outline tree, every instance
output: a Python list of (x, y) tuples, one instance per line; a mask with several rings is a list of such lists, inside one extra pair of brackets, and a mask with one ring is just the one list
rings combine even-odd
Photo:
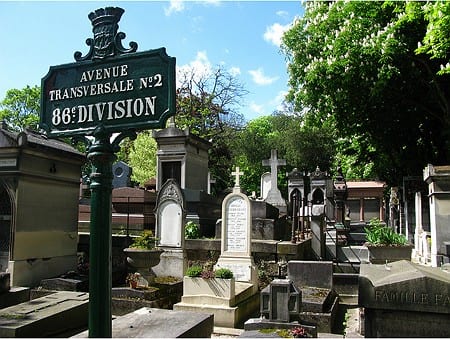
[(221, 190), (230, 186), (230, 174), (232, 154), (229, 146), (231, 140), (235, 139), (235, 133), (243, 125), (243, 117), (237, 110), (242, 98), (248, 93), (236, 77), (219, 66), (215, 71), (210, 71), (202, 73), (190, 68), (179, 74), (178, 80), (181, 84), (177, 92), (177, 103), (175, 120), (178, 128), (189, 128), (190, 132), (211, 142), (212, 146), (209, 153), (209, 167), (212, 175), (216, 180), (216, 190)]
[(307, 173), (315, 170), (318, 165), (323, 170), (329, 171), (334, 159), (335, 143), (334, 130), (326, 125), (319, 127), (310, 127), (305, 125), (302, 117), (277, 111), (276, 114), (257, 118), (249, 122), (239, 133), (232, 148), (234, 152), (235, 162), (245, 174), (241, 181), (241, 186), (248, 191), (260, 191), (260, 181), (261, 175), (270, 169), (262, 165), (262, 160), (270, 158), (272, 148), (278, 150), (278, 158), (285, 158), (287, 165), (278, 172), (280, 184), (280, 190), (284, 195), (287, 191), (286, 173), (290, 171), (295, 167), (299, 170)]
[[(448, 3), (403, 2), (387, 1), (383, 2), (335, 1), (327, 2), (311, 1), (306, 4), (304, 17), (297, 20), (291, 29), (283, 37), (283, 49), (288, 61), (290, 90), (287, 99), (305, 118), (306, 123), (311, 126), (333, 125), (341, 148), (339, 153), (348, 157), (344, 160), (351, 160), (350, 168), (358, 163), (372, 166), (370, 173), (390, 183), (398, 184), (404, 175), (418, 175), (427, 163), (444, 164), (450, 160), (449, 136), (450, 126), (450, 112), (448, 99), (449, 77), (440, 70), (447, 61), (442, 56), (448, 57), (448, 37), (439, 36), (439, 53), (431, 48), (434, 44), (431, 38), (439, 35), (428, 28), (439, 15), (432, 11), (441, 8), (440, 22), (448, 26)], [(357, 172), (362, 173), (364, 166), (360, 165)]]
[(133, 143), (128, 156), (129, 164), (132, 169), (131, 179), (142, 185), (151, 178), (155, 177), (156, 173), (156, 155), (157, 147), (156, 142), (153, 138), (150, 131), (144, 131), (139, 133)]
[(8, 90), (4, 99), (0, 104), (0, 119), (6, 122), (11, 129), (19, 131), (26, 127), (38, 131), (40, 102), (40, 86), (35, 86), (33, 87), (27, 86), (21, 90), (17, 89), (12, 89)]

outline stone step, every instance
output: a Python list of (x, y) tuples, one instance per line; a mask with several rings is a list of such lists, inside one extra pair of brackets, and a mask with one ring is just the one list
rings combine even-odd
[(337, 258), (339, 262), (350, 263), (355, 263), (368, 262), (368, 251), (366, 247), (365, 246), (357, 245), (352, 245), (348, 246), (338, 246), (337, 249)]

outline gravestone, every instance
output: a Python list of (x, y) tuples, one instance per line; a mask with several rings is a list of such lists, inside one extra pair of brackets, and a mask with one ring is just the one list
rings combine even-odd
[(450, 272), (444, 269), (416, 264), (406, 260), (401, 260), (385, 265), (362, 264), (360, 269), (358, 299), (359, 306), (364, 308), (364, 333), (366, 337), (450, 337)]
[(302, 292), (302, 310), (300, 316), (303, 321), (316, 324), (318, 332), (324, 332), (331, 333), (333, 328), (335, 327), (335, 323), (339, 306), (339, 299), (333, 285), (333, 261), (308, 261), (292, 260), (288, 262), (288, 279), (292, 281), (296, 288)]
[[(277, 208), (261, 200), (254, 200), (250, 200), (251, 205), (252, 223), (252, 233), (251, 238), (254, 240), (289, 240), (290, 231), (285, 218), (279, 218), (279, 212)], [(215, 238), (221, 238), (222, 220), (218, 219), (216, 223)]]
[(271, 187), (266, 197), (265, 201), (273, 205), (279, 209), (280, 213), (287, 213), (287, 208), (286, 203), (281, 194), (278, 188), (278, 167), (287, 165), (285, 159), (277, 159), (277, 150), (271, 150), (271, 159), (263, 160), (262, 163), (263, 166), (269, 166), (271, 169), (270, 173), (271, 173), (271, 181), (270, 185)]
[(305, 331), (306, 337), (317, 337), (317, 327), (309, 323), (308, 325), (302, 324), (300, 314), (302, 303), (302, 291), (297, 288), (290, 279), (284, 279), (278, 278), (273, 281), (261, 291), (260, 312), (261, 316), (258, 318), (252, 318), (246, 321), (244, 325), (245, 332), (241, 337), (259, 337), (259, 331), (266, 329), (291, 329), (302, 326)]
[(113, 181), (112, 180), (113, 189), (115, 188), (126, 187), (130, 187), (131, 185), (131, 181), (130, 177), (132, 172), (131, 168), (125, 163), (121, 161), (118, 161), (112, 165)]
[(450, 190), (450, 166), (434, 166), (430, 164), (423, 170), (423, 175), (424, 181), (428, 184), (429, 188), (430, 213), (431, 243), (431, 265), (434, 267), (440, 266), (441, 264), (450, 262), (450, 229), (449, 225), (450, 221), (450, 201), (448, 193)]
[(259, 306), (258, 285), (256, 269), (251, 252), (251, 207), (249, 198), (241, 193), (239, 185), (239, 176), (243, 174), (238, 167), (233, 173), (236, 177), (236, 183), (232, 193), (227, 195), (222, 204), (222, 227), (221, 254), (214, 268), (229, 268), (235, 276), (231, 279), (214, 278), (210, 279), (184, 277), (183, 286), (183, 294), (181, 302), (174, 305), (174, 310), (185, 310), (204, 313), (213, 313), (215, 326), (231, 328), (242, 326), (245, 320), (257, 310)]
[(261, 175), (261, 184), (260, 186), (261, 196), (263, 200), (266, 200), (269, 192), (270, 191), (272, 186), (271, 183), (271, 174), (270, 172), (266, 172)]
[(236, 172), (231, 173), (236, 176), (236, 182), (232, 192), (225, 197), (222, 204), (222, 231), (221, 254), (216, 265), (218, 268), (222, 267), (230, 269), (234, 274), (236, 281), (250, 282), (257, 290), (257, 276), (256, 267), (251, 254), (251, 229), (252, 215), (251, 204), (249, 198), (241, 192), (239, 178), (243, 173), (239, 171), (239, 167), (236, 167)]
[(431, 248), (429, 242), (431, 239), (431, 233), (426, 231), (423, 227), (424, 226), (422, 221), (423, 219), (422, 198), (422, 194), (420, 191), (415, 193), (415, 228), (413, 236), (414, 242), (414, 248), (412, 252), (412, 258), (418, 262), (423, 264), (427, 264), (431, 262), (431, 254), (430, 256)]
[(156, 236), (158, 240), (158, 246), (164, 250), (160, 258), (160, 263), (152, 269), (157, 276), (170, 276), (182, 278), (186, 269), (187, 262), (186, 255), (184, 248), (184, 233), (186, 220), (185, 211), (185, 203), (183, 193), (178, 183), (175, 179), (168, 179), (158, 193), (156, 204)]
[[(401, 233), (408, 237), (408, 241), (415, 244), (415, 236), (417, 228), (422, 229), (426, 232), (430, 231), (429, 205), (428, 190), (428, 186), (425, 182), (423, 176), (409, 176), (403, 177), (402, 194), (402, 201), (403, 209), (401, 210), (403, 219), (400, 225), (402, 226)], [(421, 198), (420, 205), (420, 210), (417, 209), (417, 193), (419, 193)]]

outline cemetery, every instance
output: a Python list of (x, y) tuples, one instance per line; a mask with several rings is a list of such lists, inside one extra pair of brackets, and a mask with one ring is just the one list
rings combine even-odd
[[(46, 128), (45, 134), (27, 130), (15, 132), (2, 125), (0, 132), (0, 337), (249, 337), (423, 337), (450, 337), (450, 166), (425, 165), (422, 177), (405, 179), (403, 188), (392, 188), (386, 198), (386, 184), (381, 181), (350, 181), (337, 169), (333, 177), (318, 167), (307, 173), (294, 168), (281, 184), (278, 173), (285, 170), (287, 163), (274, 148), (260, 164), (269, 171), (260, 173), (260, 191), (250, 194), (241, 188), (241, 181), (248, 174), (232, 163), (229, 170), (235, 184), (220, 194), (213, 194), (209, 160), (211, 143), (185, 129), (178, 128), (169, 113), (173, 113), (172, 88), (168, 85), (151, 97), (145, 85), (146, 105), (134, 95), (131, 76), (146, 77), (133, 67), (143, 58), (157, 58), (164, 81), (172, 80), (174, 61), (164, 51), (136, 53), (133, 44), (126, 50), (116, 38), (113, 51), (93, 48), (86, 56), (76, 55), (83, 81), (121, 77), (124, 98), (109, 102), (111, 119), (102, 119), (101, 107), (70, 101), (76, 99), (57, 88), (62, 65), (52, 69), (44, 80), (50, 100), (46, 104), (51, 106), (56, 98), (69, 108), (77, 103), (80, 116), (65, 118), (64, 108), (53, 108), (53, 119), (40, 121)], [(134, 186), (129, 177), (133, 169), (124, 162), (113, 160), (119, 142), (136, 134), (131, 126), (151, 130), (156, 143), (156, 177), (145, 187)], [(110, 8), (89, 14), (95, 29), (110, 25), (115, 30), (123, 10)], [(81, 134), (92, 138), (86, 155), (57, 138), (81, 133), (76, 121), (84, 123)], [(102, 53), (112, 53), (112, 59), (99, 68), (89, 69), (88, 64), (94, 56), (104, 62)], [(88, 159), (94, 167), (89, 178), (80, 178), (81, 168)], [(148, 125), (143, 115), (155, 115), (157, 120)], [(155, 104), (165, 99), (168, 105), (161, 108)], [(125, 116), (125, 105), (134, 108)], [(384, 246), (398, 251), (390, 255)], [(113, 62), (119, 55), (121, 64)], [(118, 133), (113, 142), (112, 133)]]

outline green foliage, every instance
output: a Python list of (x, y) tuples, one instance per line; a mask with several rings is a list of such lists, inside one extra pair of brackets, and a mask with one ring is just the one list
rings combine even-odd
[(199, 225), (192, 221), (190, 221), (186, 223), (185, 228), (185, 239), (196, 239), (200, 237), (200, 229)]
[(279, 112), (271, 116), (263, 116), (250, 121), (239, 133), (232, 148), (235, 154), (233, 163), (237, 165), (245, 174), (241, 179), (241, 187), (248, 192), (254, 191), (259, 193), (261, 174), (271, 169), (262, 165), (262, 160), (270, 158), (272, 148), (278, 150), (278, 158), (286, 160), (287, 166), (278, 168), (279, 190), (284, 194), (287, 190), (286, 173), (290, 171), (295, 167), (302, 171), (314, 171), (318, 165), (322, 170), (329, 170), (333, 160), (335, 149), (335, 134), (332, 126), (325, 124), (321, 127), (307, 126), (303, 117), (283, 112)]
[(397, 246), (406, 245), (408, 242), (405, 236), (401, 234), (396, 233), (393, 229), (381, 223), (378, 218), (372, 218), (369, 223), (368, 227), (365, 227), (366, 237), (367, 243), (374, 245), (384, 245)]
[(144, 230), (139, 237), (135, 238), (134, 237), (133, 243), (129, 246), (130, 248), (145, 249), (152, 249), (154, 248), (156, 243), (156, 239), (153, 234), (154, 233), (150, 230)]
[(230, 269), (224, 268), (220, 268), (214, 271), (215, 275), (215, 277), (220, 278), (226, 279), (230, 279), (233, 278), (233, 273)]
[(203, 271), (203, 267), (200, 265), (194, 265), (190, 267), (186, 270), (186, 276), (191, 277), (200, 277)]
[(150, 179), (156, 176), (156, 156), (157, 146), (156, 142), (151, 135), (151, 131), (143, 131), (137, 135), (137, 137), (134, 141), (129, 153), (129, 164), (132, 168), (132, 172), (131, 179), (137, 182), (142, 185)]
[(27, 86), (21, 90), (17, 89), (12, 89), (8, 90), (4, 99), (0, 103), (0, 120), (6, 121), (9, 127), (16, 131), (19, 131), (26, 127), (38, 131), (40, 104), (40, 86), (35, 86), (33, 87)]
[(320, 127), (326, 124), (336, 130), (335, 141), (346, 141), (340, 145), (339, 154), (344, 162), (357, 165), (353, 175), (366, 175), (375, 176), (392, 184), (398, 184), (404, 175), (418, 175), (427, 163), (447, 164), (450, 159), (449, 135), (450, 131), (450, 105), (448, 96), (443, 94), (450, 91), (448, 77), (449, 37), (446, 33), (450, 23), (449, 3), (442, 2), (356, 1), (308, 1), (305, 5), (305, 12), (284, 35), (282, 47), (288, 59), (289, 82), (290, 88), (287, 99), (304, 118), (306, 125)]
[(213, 270), (211, 266), (207, 264), (203, 266), (199, 264), (196, 264), (189, 267), (186, 272), (186, 276), (194, 278), (195, 277), (200, 277), (204, 279), (217, 278), (229, 279), (233, 278), (233, 272), (230, 270), (226, 268), (220, 268), (216, 270)]

